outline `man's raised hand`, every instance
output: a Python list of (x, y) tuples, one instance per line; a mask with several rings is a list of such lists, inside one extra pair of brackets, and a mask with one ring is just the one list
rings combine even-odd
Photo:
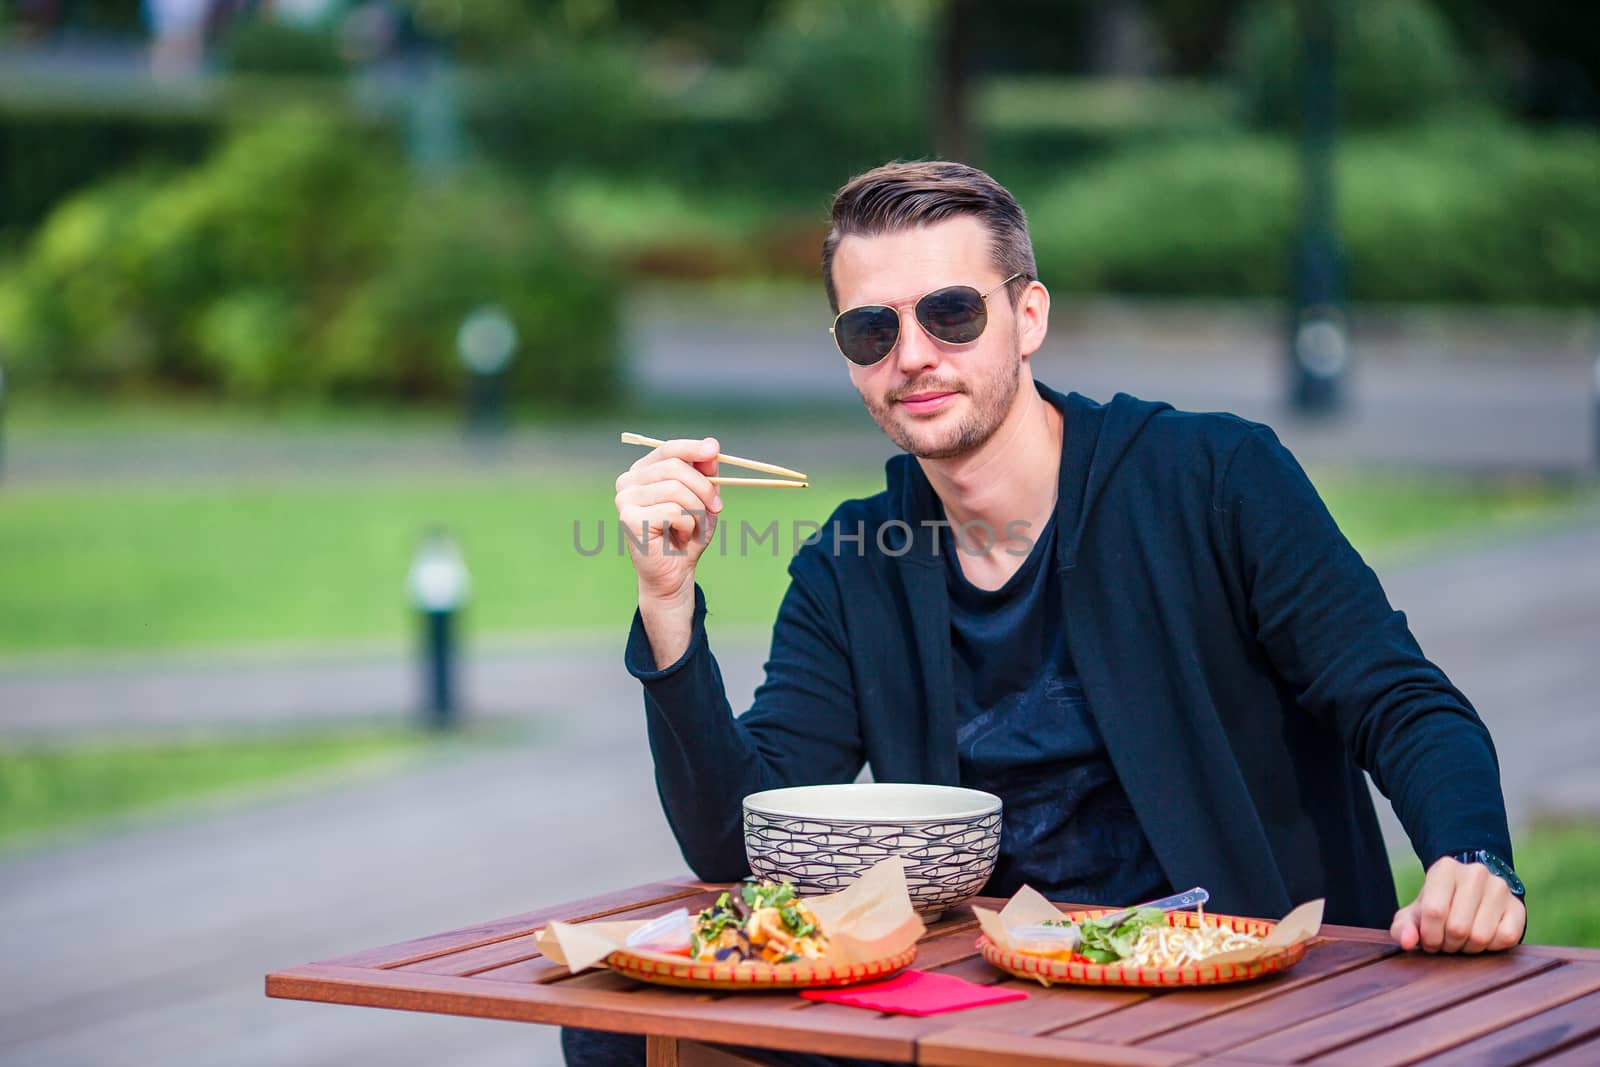
[(699, 559), (709, 544), (723, 503), (715, 485), (707, 479), (717, 474), (718, 441), (710, 437), (699, 439), (677, 439), (665, 442), (639, 459), (616, 480), (615, 501), (622, 535), (638, 578), (640, 611), (660, 666), (675, 661), (687, 646), (694, 605), (694, 572)]

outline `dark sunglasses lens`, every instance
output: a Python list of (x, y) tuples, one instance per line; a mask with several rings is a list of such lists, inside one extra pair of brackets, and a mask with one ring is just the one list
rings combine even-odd
[(835, 337), (841, 352), (851, 361), (859, 365), (868, 366), (879, 362), (894, 348), (899, 332), (899, 312), (886, 306), (869, 306), (851, 309), (840, 316), (835, 325)]
[(986, 306), (982, 296), (977, 290), (968, 286), (954, 286), (933, 292), (922, 298), (916, 306), (916, 317), (928, 333), (938, 339), (949, 343), (964, 344), (974, 341), (982, 334), (986, 324)]

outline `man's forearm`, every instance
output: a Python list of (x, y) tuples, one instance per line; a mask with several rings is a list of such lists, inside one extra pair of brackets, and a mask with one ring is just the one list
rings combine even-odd
[(639, 601), (639, 611), (657, 669), (664, 669), (682, 658), (689, 646), (692, 636), (695, 604), (694, 589), (692, 582), (684, 594), (665, 600), (658, 599), (641, 594)]
[[(673, 605), (656, 603), (642, 597), (638, 616), (631, 631), (625, 654), (629, 671), (643, 682), (646, 726), (664, 813), (691, 867), (699, 877), (714, 881), (733, 881), (747, 874), (742, 838), (741, 797), (772, 786), (767, 761), (733, 715), (719, 671), (702, 632), (697, 634), (696, 605), (692, 599), (686, 621), (678, 616)], [(646, 609), (656, 609), (655, 618), (662, 626), (652, 633)], [(684, 632), (674, 640), (673, 627), (681, 623)]]

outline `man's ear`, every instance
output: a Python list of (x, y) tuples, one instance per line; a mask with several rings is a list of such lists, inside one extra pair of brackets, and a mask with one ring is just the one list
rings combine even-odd
[(1029, 284), (1017, 306), (1017, 335), (1020, 354), (1025, 358), (1031, 355), (1041, 347), (1048, 331), (1050, 300), (1049, 292), (1042, 282), (1033, 279)]

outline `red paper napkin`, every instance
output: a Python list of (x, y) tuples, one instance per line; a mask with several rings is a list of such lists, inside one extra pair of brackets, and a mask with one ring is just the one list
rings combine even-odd
[(801, 990), (800, 996), (811, 1000), (841, 1003), (878, 1011), (918, 1016), (924, 1016), (1028, 998), (1025, 991), (984, 986), (953, 976), (908, 970), (888, 980), (842, 988), (812, 989)]

